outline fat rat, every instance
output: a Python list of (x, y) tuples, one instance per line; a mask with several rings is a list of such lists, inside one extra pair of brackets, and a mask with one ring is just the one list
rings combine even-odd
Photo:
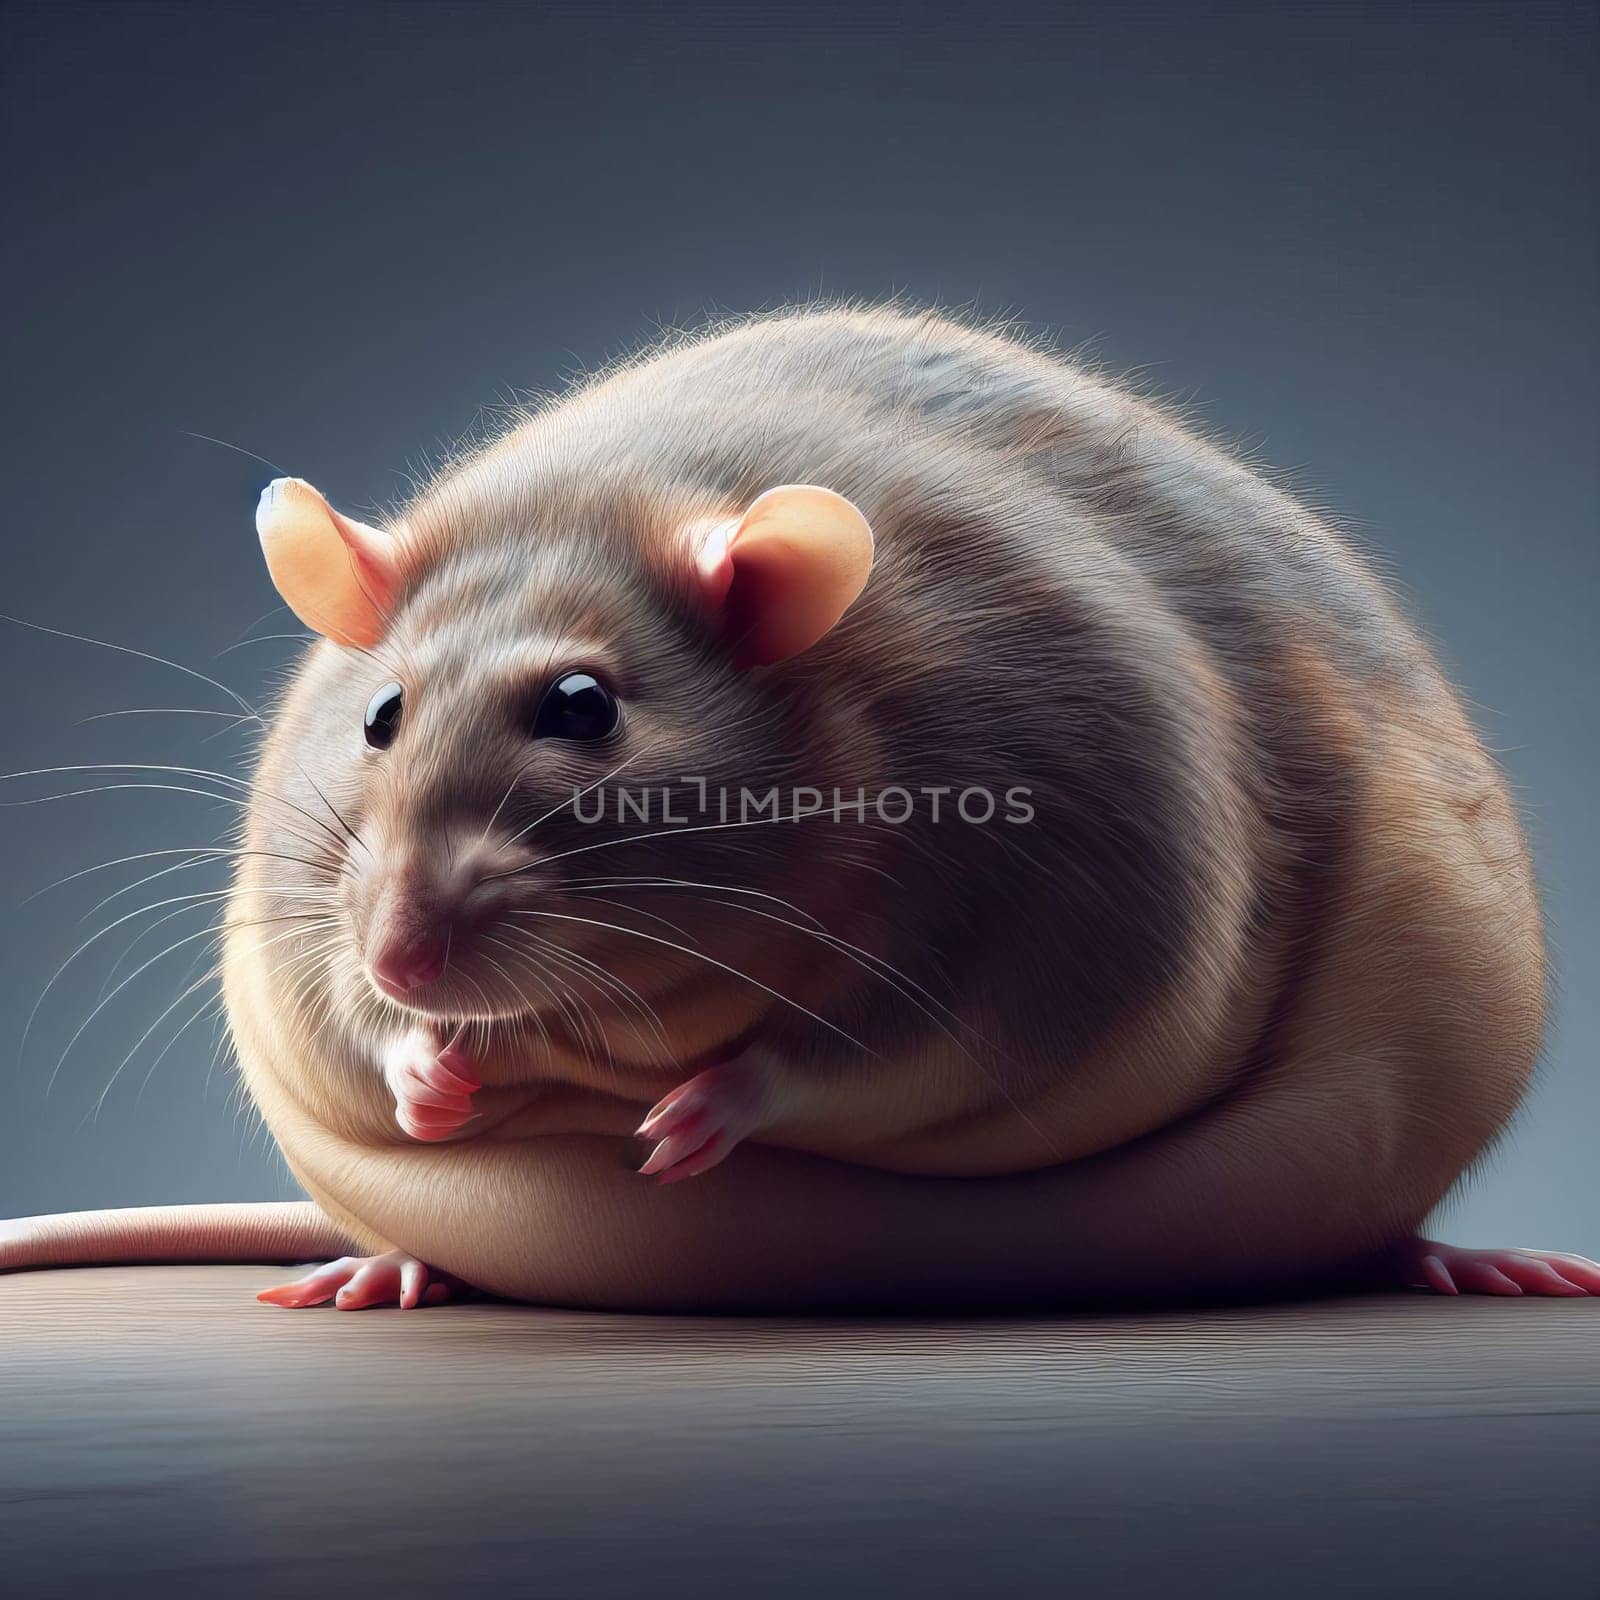
[(382, 529), (344, 517), (297, 479), (269, 487), (257, 523), (280, 594), (316, 633), (263, 747), (228, 925), (225, 996), (246, 1085), (317, 1208), (220, 1208), (25, 1226), (11, 1259), (351, 1252), (263, 1299), (416, 1305), (464, 1282), (516, 1297), (632, 1307), (850, 1304), (1227, 1290), (1352, 1275), (1496, 1293), (1600, 1291), (1600, 1269), (1573, 1256), (1455, 1250), (1416, 1238), (1417, 1224), (1508, 1121), (1535, 1063), (1545, 996), (1539, 905), (1507, 791), (1424, 645), (1358, 555), (1306, 509), (1148, 404), (1003, 334), (893, 310), (818, 309), (757, 319), (667, 346), (581, 387), (443, 473)]

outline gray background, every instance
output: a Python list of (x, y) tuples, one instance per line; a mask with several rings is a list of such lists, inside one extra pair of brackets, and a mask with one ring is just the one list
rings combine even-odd
[[(176, 659), (258, 697), (296, 649), (285, 639), (229, 647), (285, 628), (255, 551), (250, 512), (270, 469), (193, 431), (263, 454), (357, 508), (402, 493), (405, 471), (515, 390), (549, 387), (667, 324), (809, 296), (891, 293), (1018, 315), (1198, 408), (1220, 434), (1243, 438), (1369, 539), (1445, 655), (1517, 784), (1540, 864), (1562, 984), (1542, 1083), (1513, 1134), (1440, 1225), (1448, 1237), (1600, 1251), (1600, 1188), (1594, 1176), (1597, 898), (1593, 819), (1597, 566), (1594, 14), (1589, 6), (1079, 7), (185, 6), (9, 4), (0, 9), (0, 113), (4, 118), (4, 518), (0, 525), (0, 610)], [(0, 811), (0, 1215), (118, 1203), (285, 1196), (292, 1186), (236, 1099), (205, 1015), (154, 1060), (204, 990), (159, 1020), (205, 941), (183, 945), (114, 997), (63, 1055), (138, 920), (93, 944), (24, 1022), (58, 963), (117, 911), (219, 883), (216, 873), (176, 872), (91, 913), (95, 901), (142, 870), (124, 866), (23, 900), (57, 877), (113, 856), (211, 842), (230, 813), (192, 796), (129, 791)], [(124, 707), (227, 707), (206, 685), (128, 657), (0, 623), (4, 770), (119, 759), (243, 770), (249, 741), (214, 717), (81, 718)], [(148, 937), (118, 972), (205, 923), (202, 903)], [(11, 780), (7, 800), (51, 793), (37, 780)]]

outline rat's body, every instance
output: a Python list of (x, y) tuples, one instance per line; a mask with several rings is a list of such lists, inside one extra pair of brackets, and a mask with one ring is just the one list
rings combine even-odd
[[(279, 575), (289, 599), (333, 639), (309, 652), (266, 741), (230, 923), (227, 1001), (245, 1081), (298, 1177), (351, 1236), (507, 1294), (629, 1306), (1213, 1290), (1317, 1279), (1364, 1262), (1445, 1287), (1453, 1274), (1413, 1230), (1512, 1114), (1537, 1055), (1545, 988), (1537, 896), (1506, 790), (1424, 647), (1362, 562), (1306, 510), (1152, 408), (1051, 357), (938, 318), (828, 310), (762, 320), (664, 351), (587, 387), (441, 476), (389, 536), (342, 528), (364, 580), (332, 609)], [(788, 585), (834, 581), (783, 567), (817, 516), (849, 546), (856, 509), (873, 529), (872, 580), (789, 638)], [(547, 684), (580, 667), (614, 689), (624, 720), (593, 743), (528, 735)], [(1561, 1258), (1454, 1255), (1462, 1287), (1600, 1288)], [(722, 1170), (668, 1195), (627, 1169), (619, 1143), (651, 1105), (649, 1172), (697, 1176), (749, 1139)], [(740, 795), (820, 790), (822, 816), (750, 819)], [(383, 750), (361, 745), (362, 709), (392, 677)], [(609, 794), (604, 823), (580, 821), (573, 795)], [(765, 503), (780, 517), (771, 566), (757, 536)], [(618, 823), (607, 778), (633, 796), (633, 821)]]

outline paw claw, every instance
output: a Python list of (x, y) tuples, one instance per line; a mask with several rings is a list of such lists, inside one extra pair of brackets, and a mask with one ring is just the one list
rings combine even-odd
[(337, 1289), (362, 1264), (354, 1258), (341, 1258), (324, 1266), (317, 1268), (286, 1284), (272, 1287), (257, 1294), (258, 1301), (291, 1309), (298, 1309), (323, 1303), (334, 1296)]
[(697, 1150), (659, 1173), (658, 1184), (667, 1185), (700, 1175), (718, 1165), (733, 1147), (733, 1143), (718, 1133)]
[(433, 1061), (432, 1066), (435, 1075), (447, 1081), (469, 1096), (481, 1088), (482, 1084), (473, 1071), (470, 1061), (458, 1045), (452, 1044), (445, 1047)]
[(654, 1176), (672, 1165), (684, 1153), (684, 1146), (681, 1140), (669, 1137), (656, 1144), (648, 1157), (639, 1170), (642, 1176)]
[(689, 1103), (678, 1103), (670, 1096), (655, 1108), (636, 1131), (636, 1136), (661, 1140), (672, 1135), (688, 1134), (705, 1122), (709, 1114), (706, 1106)]

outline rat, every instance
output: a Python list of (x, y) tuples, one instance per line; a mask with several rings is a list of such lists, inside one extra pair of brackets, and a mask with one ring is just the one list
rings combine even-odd
[(256, 524), (277, 591), (313, 634), (260, 753), (227, 924), (223, 990), (243, 1079), (311, 1206), (180, 1210), (14, 1225), (10, 1261), (337, 1254), (337, 1260), (261, 1297), (282, 1306), (434, 1303), (472, 1287), (518, 1298), (650, 1309), (1230, 1292), (1350, 1280), (1513, 1295), (1600, 1293), (1600, 1266), (1556, 1251), (1460, 1249), (1420, 1238), (1420, 1222), (1505, 1128), (1535, 1068), (1547, 993), (1539, 898), (1508, 790), (1429, 651), (1367, 561), (1326, 521), (1167, 411), (1008, 331), (896, 308), (808, 307), (680, 336), (578, 386), (447, 465), (379, 526), (345, 515), (298, 478), (265, 490)]

